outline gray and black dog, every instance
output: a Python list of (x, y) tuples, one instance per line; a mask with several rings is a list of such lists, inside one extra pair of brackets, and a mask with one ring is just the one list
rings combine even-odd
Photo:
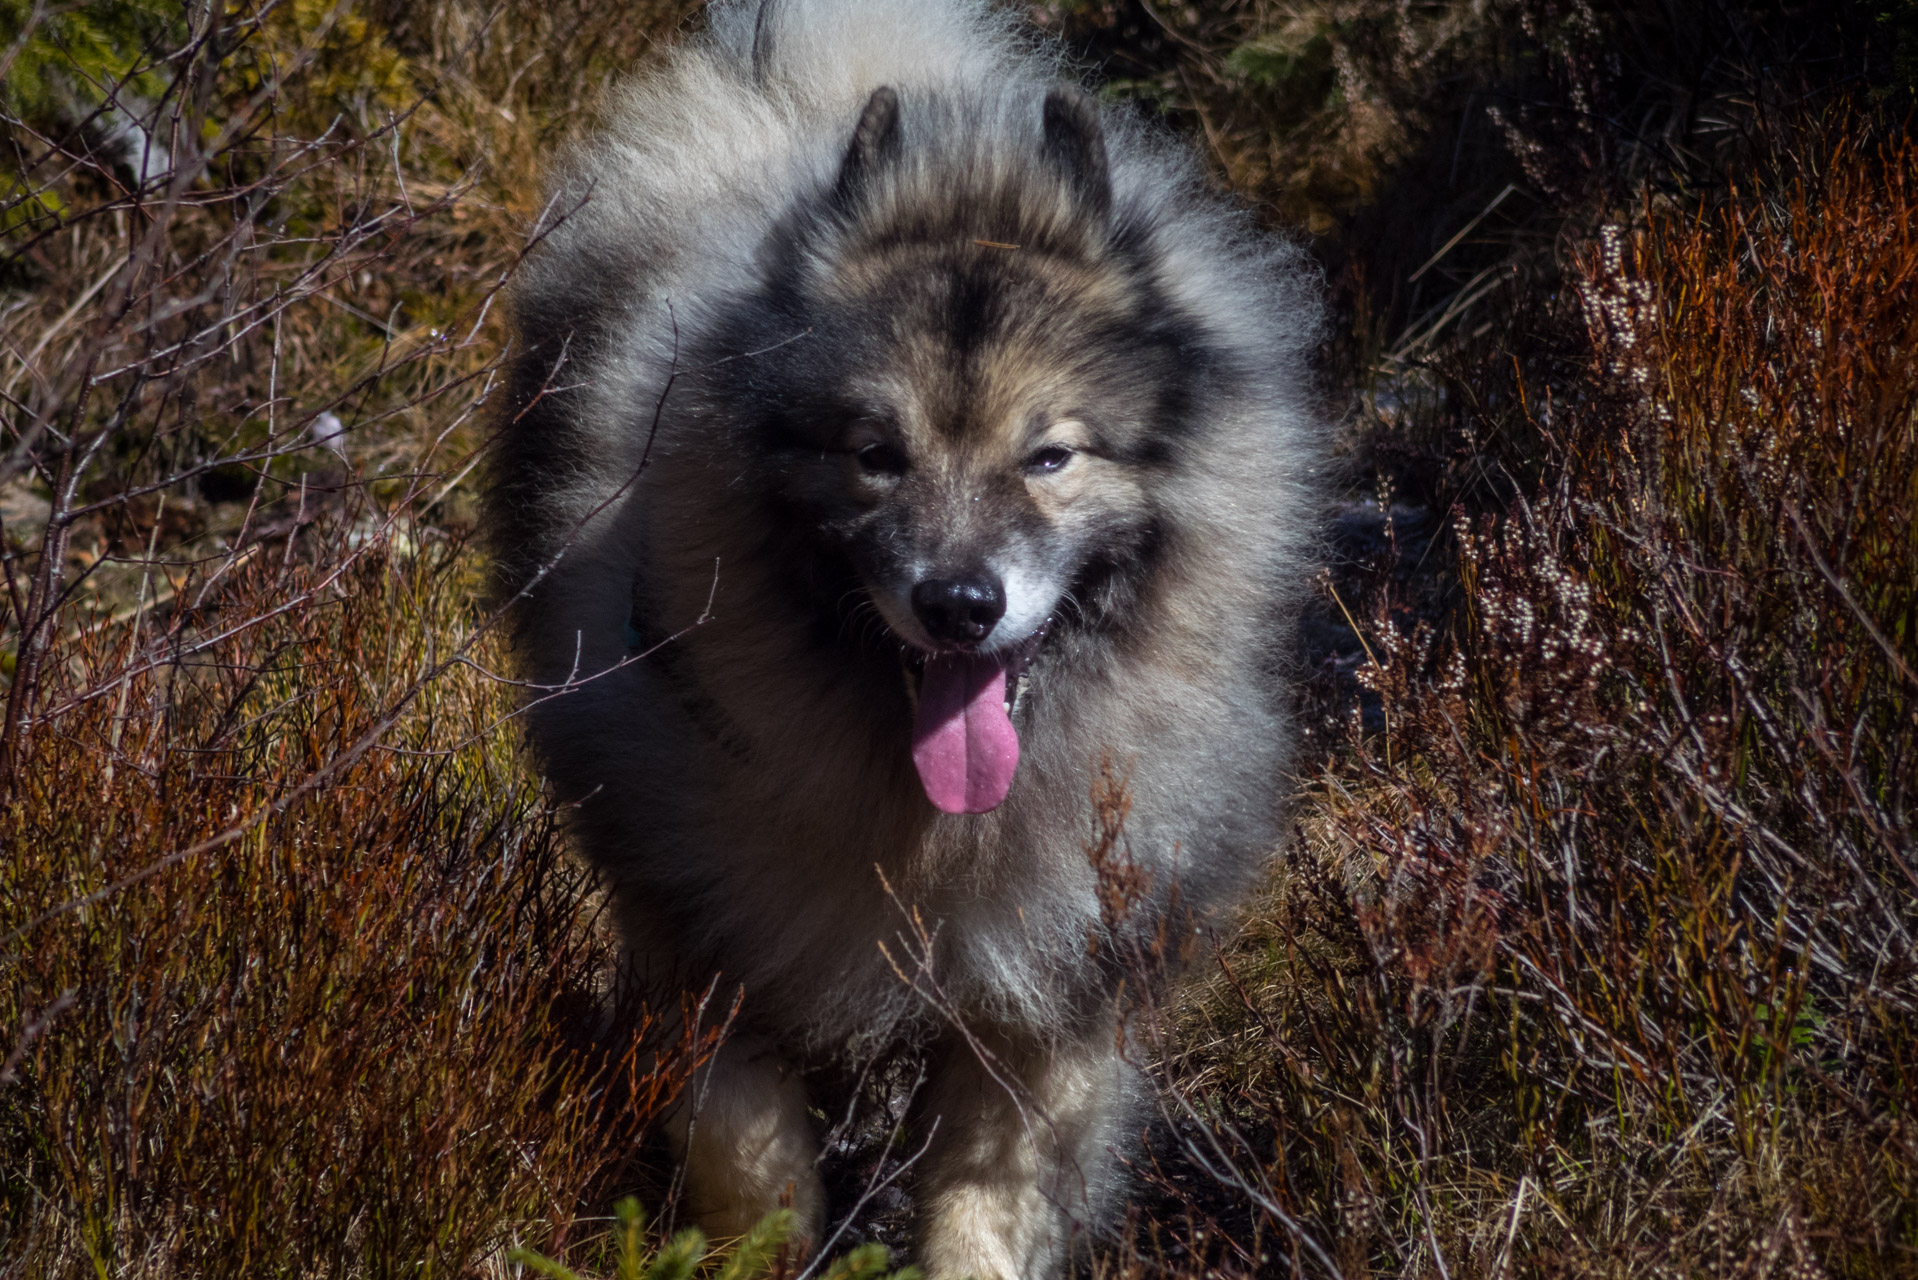
[[(673, 1124), (692, 1209), (712, 1233), (735, 1233), (784, 1201), (817, 1243), (825, 1210), (804, 1076), (809, 1066), (909, 1041), (931, 1070), (916, 1108), (930, 1146), (915, 1175), (920, 1262), (934, 1279), (1022, 1280), (1054, 1274), (1112, 1196), (1114, 1148), (1135, 1126), (1110, 964), (1115, 945), (1087, 853), (1103, 771), (1126, 780), (1128, 849), (1146, 891), (1122, 926), (1148, 937), (1230, 909), (1276, 846), (1291, 741), (1284, 673), (1316, 525), (1325, 434), (1305, 368), (1320, 325), (1319, 283), (1300, 253), (1208, 194), (1199, 166), (1174, 139), (1094, 100), (1062, 76), (1058, 55), (982, 0), (721, 0), (707, 26), (623, 92), (603, 129), (561, 164), (513, 301), (520, 337), (487, 517), (527, 678), (551, 690), (528, 713), (538, 758), (573, 813), (573, 839), (609, 885), (635, 977), (666, 994), (720, 980), (744, 991), (737, 1031)], [(880, 952), (911, 917), (930, 942), (915, 984)]]

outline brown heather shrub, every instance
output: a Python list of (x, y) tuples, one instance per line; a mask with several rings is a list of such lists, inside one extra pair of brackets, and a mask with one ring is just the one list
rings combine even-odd
[(1376, 729), (1355, 709), (1349, 744), (1304, 798), (1302, 836), (1271, 903), (1192, 1013), (1175, 1079), (1194, 1120), (1180, 1135), (1253, 1217), (1207, 1251), (1216, 1266), (1258, 1274), (1257, 1252), (1286, 1250), (1307, 1273), (1737, 1277), (1918, 1275), (1918, 1130), (1911, 1111), (1918, 1060), (1918, 851), (1911, 808), (1918, 777), (1918, 380), (1918, 153), (1852, 119), (1779, 157), (1778, 176), (1711, 209), (1659, 204), (1581, 253), (1559, 315), (1586, 334), (1586, 363), (1522, 373), (1504, 432), (1548, 477), (1501, 515), (1456, 516), (1459, 605), (1448, 627), (1414, 619), (1382, 584), (1365, 635)]
[[(438, 5), (397, 31), (350, 4), (174, 5), (0, 5), (0, 64), (32, 70), (0, 93), (0, 704), (0, 1275), (465, 1275), (520, 1241), (561, 1256), (604, 1232), (594, 1224), (646, 1127), (711, 1040), (653, 1045), (644, 1011), (610, 1009), (594, 891), (563, 855), (548, 806), (520, 761), (477, 559), (464, 548), (488, 396), (503, 343), (494, 301), (519, 256), (537, 152), (574, 128), (593, 79), (642, 48), (669, 8), (605, 18), (587, 4)], [(549, 60), (577, 77), (525, 78)]]
[(202, 605), (143, 627), (91, 626), (57, 644), (28, 768), (17, 774), (0, 825), (9, 865), (0, 892), (0, 1024), (14, 1033), (0, 1090), (0, 1228), (15, 1275), (455, 1274), (517, 1237), (550, 1242), (570, 1221), (591, 1183), (631, 1147), (678, 1079), (639, 1047), (597, 1053), (589, 1035), (604, 958), (581, 877), (562, 857), (550, 817), (501, 728), (511, 702), (498, 684), (434, 651), (473, 624), (469, 562), (443, 541), (404, 551), (383, 528), (288, 563), (256, 556)]

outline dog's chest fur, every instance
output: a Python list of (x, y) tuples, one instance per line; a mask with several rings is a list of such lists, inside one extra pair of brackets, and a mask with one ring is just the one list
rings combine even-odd
[(721, 586), (712, 592), (712, 619), (645, 657), (636, 713), (654, 726), (640, 772), (664, 774), (677, 757), (691, 785), (657, 793), (661, 832), (678, 848), (655, 859), (675, 873), (678, 900), (670, 914), (682, 959), (703, 958), (746, 986), (753, 1019), (779, 1021), (817, 1046), (890, 1033), (912, 1001), (896, 967), (917, 978), (932, 940), (930, 980), (963, 1006), (1017, 1022), (1045, 1020), (1093, 996), (1096, 983), (1085, 958), (1099, 917), (1083, 827), (1097, 747), (1069, 741), (1062, 705), (1099, 697), (1096, 674), (1071, 672), (1064, 652), (1048, 653), (1036, 664), (1015, 716), (1025, 750), (1017, 793), (1001, 810), (985, 815), (943, 816), (928, 803), (911, 764), (909, 677), (900, 660), (821, 638), (817, 619), (778, 605), (791, 595), (753, 580), (760, 575), (739, 557), (730, 581), (721, 554)]

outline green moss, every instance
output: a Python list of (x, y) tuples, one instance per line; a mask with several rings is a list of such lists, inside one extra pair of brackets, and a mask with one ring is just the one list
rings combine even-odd
[[(183, 33), (179, 5), (161, 0), (96, 0), (80, 6), (38, 6), (31, 0), (0, 0), (0, 49), (17, 50), (0, 87), (0, 104), (29, 122), (45, 122), (64, 114), (84, 113), (108, 101), (110, 95), (127, 87), (146, 97), (157, 97), (165, 82), (154, 66), (154, 54), (166, 51), (167, 41)], [(36, 6), (47, 11), (36, 19)]]

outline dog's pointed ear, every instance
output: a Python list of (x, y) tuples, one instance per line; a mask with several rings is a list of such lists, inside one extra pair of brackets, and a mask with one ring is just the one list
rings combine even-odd
[(1049, 91), (1043, 109), (1045, 154), (1090, 214), (1102, 220), (1108, 216), (1113, 202), (1108, 157), (1097, 109), (1090, 97), (1079, 89), (1061, 86)]
[(834, 189), (834, 198), (842, 207), (853, 203), (875, 174), (896, 158), (900, 148), (899, 103), (897, 92), (891, 86), (883, 86), (875, 90), (862, 112), (841, 165)]

